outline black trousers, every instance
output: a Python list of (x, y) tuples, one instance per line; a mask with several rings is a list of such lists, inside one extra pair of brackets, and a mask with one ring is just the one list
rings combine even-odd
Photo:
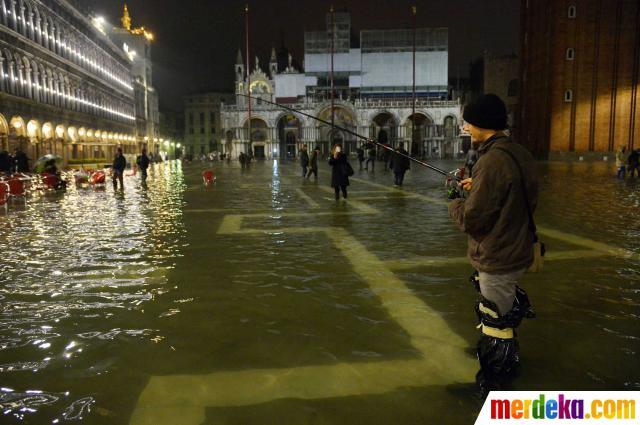
[(124, 190), (123, 177), (123, 171), (121, 172), (122, 171), (113, 170), (113, 182), (114, 190), (118, 189), (117, 188), (117, 183), (119, 180), (121, 189)]
[(339, 198), (340, 191), (342, 191), (343, 196), (346, 200), (347, 196), (347, 186), (340, 186), (334, 188), (335, 194), (335, 199), (338, 200)]
[(399, 186), (402, 186), (404, 177), (406, 171), (395, 171), (394, 174), (394, 183)]
[(374, 170), (375, 162), (375, 157), (369, 157), (366, 161), (365, 165), (365, 169), (368, 169), (369, 163), (371, 163), (371, 168), (372, 172)]
[(309, 178), (313, 173), (314, 175), (317, 180), (318, 174), (317, 168), (310, 167), (306, 175), (307, 178)]

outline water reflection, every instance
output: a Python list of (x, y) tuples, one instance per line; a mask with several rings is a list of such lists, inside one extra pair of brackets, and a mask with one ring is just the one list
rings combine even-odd
[[(4, 388), (0, 396), (0, 408), (5, 416), (23, 420), (30, 416), (56, 421), (79, 420), (90, 411), (95, 401), (92, 395), (72, 388), (65, 392), (47, 391), (47, 387), (59, 388), (59, 372), (66, 368), (85, 377), (108, 372), (109, 368), (84, 354), (105, 348), (104, 341), (117, 341), (126, 344), (133, 339), (151, 339), (153, 329), (134, 328), (136, 321), (130, 319), (143, 313), (145, 304), (167, 290), (166, 270), (172, 266), (183, 245), (184, 227), (182, 223), (183, 194), (185, 186), (180, 163), (165, 163), (154, 166), (146, 185), (141, 185), (138, 178), (130, 177), (125, 179), (125, 191), (114, 192), (109, 185), (103, 191), (71, 187), (64, 193), (30, 198), (19, 208), (10, 205), (8, 214), (0, 218), (0, 251), (4, 253), (0, 268), (0, 296), (3, 300), (0, 316), (0, 370), (2, 382), (12, 386)], [(40, 390), (29, 389), (29, 382), (44, 382)], [(127, 316), (127, 327), (118, 327), (123, 315)], [(37, 373), (26, 381), (24, 373)], [(44, 411), (44, 416), (37, 416), (38, 411)], [(120, 349), (112, 346), (109, 351)]]

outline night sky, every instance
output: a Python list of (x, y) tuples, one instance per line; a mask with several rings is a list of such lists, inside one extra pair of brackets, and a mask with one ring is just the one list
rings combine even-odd
[[(485, 50), (500, 54), (517, 53), (519, 46), (519, 0), (424, 0), (413, 2), (390, 0), (342, 0), (330, 1), (254, 0), (249, 2), (251, 13), (251, 59), (253, 67), (255, 54), (259, 56), (262, 69), (266, 71), (272, 45), (278, 48), (284, 43), (298, 63), (303, 61), (303, 34), (305, 30), (321, 30), (325, 28), (325, 15), (332, 3), (337, 11), (344, 10), (351, 12), (352, 31), (363, 29), (411, 28), (410, 5), (417, 5), (417, 27), (449, 27), (449, 77), (468, 76), (468, 64)], [(244, 1), (232, 0), (128, 0), (127, 4), (132, 18), (133, 26), (146, 26), (156, 37), (153, 46), (154, 84), (159, 93), (161, 108), (182, 109), (182, 95), (201, 90), (233, 91), (233, 69), (238, 47), (244, 47)], [(119, 27), (123, 3), (119, 0), (76, 0)]]

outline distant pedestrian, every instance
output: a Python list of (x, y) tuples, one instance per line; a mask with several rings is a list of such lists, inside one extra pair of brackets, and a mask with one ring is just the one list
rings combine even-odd
[(339, 200), (340, 191), (342, 191), (343, 197), (345, 200), (347, 197), (347, 186), (349, 186), (349, 174), (348, 170), (349, 166), (346, 155), (342, 152), (342, 148), (341, 144), (335, 144), (330, 155), (329, 164), (332, 168), (331, 186), (335, 189), (335, 197), (336, 201)]
[(12, 166), (12, 161), (11, 157), (7, 151), (3, 150), (0, 154), (0, 173), (9, 174), (10, 174)]
[(390, 145), (386, 144), (385, 143), (382, 154), (382, 158), (384, 162), (384, 170), (391, 169), (390, 161), (392, 160), (392, 156), (393, 154)]
[(21, 172), (27, 173), (30, 171), (29, 166), (29, 159), (25, 153), (20, 149), (22, 148), (17, 148), (14, 155), (15, 167), (17, 172)]
[(356, 149), (358, 161), (359, 161), (359, 170), (362, 170), (363, 168), (363, 163), (365, 160), (365, 152), (362, 146)]
[(626, 176), (626, 164), (627, 162), (626, 147), (621, 145), (617, 149), (615, 157), (617, 170), (617, 178), (622, 178), (623, 180)]
[(149, 166), (150, 162), (150, 160), (146, 153), (146, 148), (143, 148), (140, 157), (139, 155), (136, 161), (137, 165), (141, 172), (141, 179), (143, 182), (146, 181), (147, 175), (147, 170)]
[(241, 152), (238, 158), (242, 168), (245, 168), (247, 162), (247, 158), (244, 152)]
[(375, 171), (374, 170), (376, 155), (376, 150), (374, 145), (370, 143), (368, 151), (368, 156), (367, 160), (365, 164), (365, 170), (368, 170), (369, 163), (371, 163), (371, 171)]
[(310, 159), (310, 165), (306, 178), (309, 178), (314, 173), (314, 177), (317, 181), (318, 175), (318, 158), (320, 151), (321, 150), (317, 147), (312, 151)]
[(640, 175), (640, 150), (631, 150), (628, 159), (628, 171), (629, 175), (632, 179), (636, 175)]
[(406, 171), (410, 169), (410, 161), (408, 157), (408, 153), (403, 147), (402, 142), (392, 156), (390, 167), (394, 173), (394, 185), (398, 186), (402, 186), (404, 177)]
[(126, 159), (123, 154), (122, 148), (118, 148), (117, 152), (112, 165), (112, 175), (114, 191), (117, 190), (117, 183), (119, 180), (121, 190), (124, 190), (124, 185), (123, 181), (124, 171), (126, 168)]
[(307, 168), (309, 165), (309, 156), (307, 150), (307, 145), (303, 144), (299, 154), (300, 164), (302, 171), (302, 177), (306, 177), (307, 173)]

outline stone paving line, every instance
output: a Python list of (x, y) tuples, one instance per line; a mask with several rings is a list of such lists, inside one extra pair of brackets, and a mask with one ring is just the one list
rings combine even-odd
[[(378, 210), (359, 201), (377, 199), (366, 197), (347, 201), (353, 211), (318, 211), (297, 213), (266, 211), (237, 214), (238, 210), (216, 209), (184, 210), (193, 213), (225, 213), (217, 233), (221, 235), (255, 236), (274, 233), (303, 234), (315, 233), (324, 234), (351, 264), (354, 271), (380, 299), (383, 309), (409, 334), (413, 346), (423, 354), (421, 359), (355, 363), (339, 363), (335, 365), (219, 372), (203, 375), (185, 375), (153, 376), (141, 394), (130, 423), (134, 425), (152, 425), (172, 424), (195, 425), (204, 422), (206, 407), (247, 406), (290, 397), (309, 399), (383, 393), (404, 387), (463, 383), (472, 382), (477, 361), (464, 351), (470, 345), (452, 330), (439, 314), (420, 299), (395, 275), (394, 271), (468, 263), (466, 257), (443, 258), (423, 257), (382, 261), (342, 227), (285, 227), (269, 229), (242, 228), (244, 218), (309, 217), (328, 215), (380, 214)], [(613, 256), (638, 259), (638, 254), (586, 238), (539, 226), (540, 234), (588, 249), (549, 252), (545, 258), (550, 261)], [(429, 202), (445, 206), (447, 201), (355, 178), (351, 180), (382, 189), (380, 193), (399, 192)], [(321, 206), (300, 188), (295, 191), (314, 211)], [(333, 189), (325, 186), (317, 186), (323, 192), (333, 193)]]

